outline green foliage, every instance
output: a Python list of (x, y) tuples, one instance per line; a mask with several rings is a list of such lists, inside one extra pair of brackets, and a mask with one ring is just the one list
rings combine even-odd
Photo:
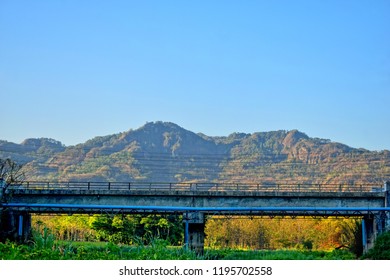
[(373, 248), (369, 250), (370, 251), (361, 258), (367, 259), (382, 260), (390, 260), (390, 232), (386, 232), (378, 236), (375, 242), (375, 244)]
[(169, 247), (165, 240), (157, 239), (153, 239), (148, 246), (142, 244), (138, 246), (127, 246), (110, 243), (89, 243), (83, 242), (73, 243), (55, 242), (53, 247), (43, 247), (39, 248), (34, 245), (27, 246), (9, 242), (4, 243), (0, 243), (0, 258), (4, 260), (198, 260), (297, 260), (333, 260), (354, 259), (356, 256), (345, 250), (336, 250), (331, 252), (319, 251), (289, 250), (280, 250), (272, 251), (268, 250), (254, 251), (250, 251), (227, 249), (218, 250), (214, 249), (206, 249), (204, 256), (197, 255), (193, 252), (182, 247)]
[(142, 239), (138, 239), (138, 243), (132, 246), (120, 245), (110, 242), (106, 243), (90, 242), (61, 242), (55, 241), (54, 236), (46, 227), (40, 231), (34, 231), (33, 236), (33, 240), (30, 245), (22, 245), (10, 242), (0, 243), (0, 255), (2, 259), (13, 260), (11, 259), (22, 260), (123, 260), (127, 259), (138, 260), (188, 260), (192, 259), (229, 260), (241, 259), (252, 260), (298, 260), (321, 259), (331, 260), (336, 259), (355, 259), (354, 255), (346, 250), (321, 251), (305, 250), (257, 250), (211, 249), (205, 249), (205, 256), (198, 256), (192, 251), (188, 250), (183, 247), (170, 247), (168, 241), (163, 239), (155, 238), (150, 239), (147, 246)]
[(141, 243), (145, 244), (149, 244), (150, 240), (159, 239), (163, 239), (172, 245), (177, 245), (181, 244), (183, 237), (183, 230), (181, 217), (176, 215), (149, 215), (145, 216), (139, 215), (125, 215), (121, 216), (97, 215), (91, 225), (92, 229), (96, 230), (98, 239), (102, 241), (109, 241), (118, 244), (118, 243), (129, 244), (137, 244)]
[(118, 245), (110, 242), (106, 243), (93, 243), (81, 242), (77, 243), (59, 242), (54, 242), (53, 236), (47, 230), (43, 236), (38, 233), (34, 233), (34, 241), (29, 245), (23, 245), (10, 242), (0, 243), (0, 258), (4, 260), (125, 260), (129, 259), (136, 260), (187, 260), (200, 258), (194, 252), (181, 248), (168, 247), (168, 243), (166, 240), (156, 239), (151, 240), (149, 245), (129, 246)]
[(80, 215), (77, 214), (69, 216), (67, 215), (59, 216), (39, 216), (32, 215), (32, 225), (35, 231), (39, 231), (42, 235), (45, 228), (49, 229), (51, 234), (53, 234), (56, 240), (81, 241), (93, 241), (97, 240), (96, 233), (91, 227), (90, 225), (93, 221), (94, 217), (89, 216), (85, 215)]
[(321, 251), (303, 250), (261, 250), (257, 251), (245, 250), (222, 249), (220, 250), (210, 250), (206, 251), (205, 258), (209, 259), (224, 260), (341, 260), (356, 259), (356, 256), (350, 252), (346, 250)]
[(180, 215), (97, 215), (89, 216), (85, 215), (59, 216), (50, 217), (37, 215), (32, 217), (32, 225), (35, 231), (45, 237), (47, 229), (57, 240), (78, 241), (101, 241), (110, 242), (116, 244), (143, 244), (148, 245), (152, 239), (164, 239), (171, 245), (182, 245), (184, 237), (182, 218)]
[(140, 244), (136, 250), (137, 252), (134, 257), (135, 259), (144, 260), (183, 260), (200, 259), (193, 251), (187, 250), (184, 248), (178, 248), (168, 247), (169, 243), (165, 240), (159, 239), (154, 239), (149, 242), (151, 244), (147, 246)]
[(360, 220), (350, 219), (346, 220), (344, 220), (344, 222), (340, 224), (341, 230), (341, 243), (353, 253), (359, 257), (362, 253), (363, 252), (362, 229), (362, 224)]
[(193, 133), (171, 123), (149, 123), (136, 130), (92, 139), (83, 144), (66, 148), (54, 140), (30, 139), (21, 145), (0, 141), (0, 158), (12, 157), (29, 167), (29, 180), (55, 179), (60, 180), (118, 181), (133, 181), (137, 180), (163, 182), (189, 181), (194, 182), (217, 181), (269, 183), (337, 183), (360, 184), (361, 182), (382, 184), (390, 170), (390, 151), (372, 152), (361, 149), (356, 149), (324, 139), (312, 138), (296, 130), (288, 131), (283, 130), (249, 134), (233, 134), (227, 137), (211, 137)]
[[(210, 217), (207, 221), (205, 231), (206, 235), (205, 246), (214, 249), (223, 249), (227, 248), (253, 250), (276, 250), (287, 249), (311, 251), (323, 250), (330, 251), (336, 248), (346, 248), (358, 257), (361, 252), (361, 221), (353, 219), (286, 219), (282, 218), (266, 219), (252, 219), (235, 217), (237, 219), (222, 219)], [(170, 245), (183, 245), (184, 235), (182, 217), (177, 215), (96, 215), (92, 216), (82, 215), (74, 215), (72, 216), (57, 216), (53, 217), (41, 216), (33, 216), (34, 238), (35, 246), (44, 247), (48, 243), (52, 246), (52, 240), (85, 241), (101, 241), (119, 245), (124, 244), (138, 246), (150, 246), (154, 240), (164, 240)]]
[(97, 239), (101, 241), (107, 241), (118, 244), (118, 243), (131, 244), (135, 233), (136, 218), (131, 216), (120, 216), (100, 215), (96, 215), (91, 223), (91, 228), (95, 230)]
[(32, 241), (34, 245), (34, 248), (39, 249), (49, 249), (53, 248), (55, 239), (54, 235), (51, 233), (49, 229), (45, 227), (43, 230), (43, 234), (42, 235), (39, 231), (33, 230), (32, 233), (33, 239)]

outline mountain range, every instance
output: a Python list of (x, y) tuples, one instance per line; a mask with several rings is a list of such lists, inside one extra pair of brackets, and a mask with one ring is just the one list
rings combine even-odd
[(354, 148), (325, 139), (312, 138), (297, 130), (288, 131), (284, 130), (246, 134), (247, 133), (236, 133), (222, 137), (213, 137), (189, 131), (173, 123), (165, 122), (150, 122), (137, 129), (106, 136), (96, 137), (81, 144), (67, 147), (60, 142), (49, 138), (27, 139), (19, 144), (0, 140), (0, 158), (10, 158), (16, 162), (22, 164), (28, 180), (85, 181), (110, 181), (185, 182), (246, 182), (263, 184), (280, 183), (304, 183), (365, 184), (372, 183), (381, 184), (390, 178), (390, 154), (389, 150), (375, 151)]

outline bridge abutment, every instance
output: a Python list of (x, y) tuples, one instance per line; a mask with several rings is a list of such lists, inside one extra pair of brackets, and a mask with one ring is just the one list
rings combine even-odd
[(190, 249), (194, 251), (199, 255), (203, 255), (204, 250), (205, 228), (205, 218), (203, 213), (197, 212), (186, 212), (183, 216), (184, 223), (185, 227), (185, 246)]

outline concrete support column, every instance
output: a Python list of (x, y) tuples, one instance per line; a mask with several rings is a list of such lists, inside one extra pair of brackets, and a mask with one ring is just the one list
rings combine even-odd
[(31, 238), (31, 214), (30, 214), (26, 212), (22, 212), (18, 214), (18, 238), (20, 242), (25, 243)]
[(183, 214), (183, 219), (185, 227), (185, 246), (200, 255), (203, 255), (204, 249), (204, 243), (205, 235), (204, 231), (205, 227), (205, 219), (203, 213), (195, 212), (187, 212)]
[(362, 221), (362, 226), (363, 252), (366, 253), (367, 253), (369, 249), (370, 249), (374, 246), (375, 236), (376, 238), (375, 227), (375, 219), (371, 217), (364, 217)]
[(31, 216), (29, 213), (16, 211), (2, 210), (0, 214), (1, 215), (0, 222), (0, 241), (4, 241), (8, 239), (8, 240), (15, 241), (23, 243), (27, 242), (31, 236)]
[[(388, 181), (384, 183), (385, 200), (385, 204), (384, 207), (390, 207), (390, 182)], [(385, 218), (384, 226), (385, 230), (386, 231), (390, 231), (390, 214), (388, 213)]]
[(5, 198), (5, 183), (3, 178), (0, 178), (0, 204), (4, 202)]

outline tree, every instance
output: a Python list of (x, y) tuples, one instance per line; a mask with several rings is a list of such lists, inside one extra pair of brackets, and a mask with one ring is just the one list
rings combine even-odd
[[(23, 166), (16, 163), (10, 159), (0, 159), (0, 205), (6, 201), (6, 191), (9, 186), (13, 184), (18, 184), (23, 182), (24, 178), (24, 172), (21, 170)], [(11, 236), (15, 233), (15, 225), (14, 227), (15, 219), (10, 214), (8, 210), (3, 210), (3, 207), (0, 207), (0, 242), (2, 242), (8, 238), (15, 238)]]
[(134, 215), (96, 215), (91, 224), (91, 228), (97, 232), (97, 239), (103, 241), (110, 241), (116, 243), (133, 244), (137, 244), (140, 242), (144, 244), (148, 244), (155, 239), (163, 239), (172, 245), (177, 245), (182, 243), (183, 233), (182, 218), (177, 215), (142, 215), (136, 214)]
[(389, 260), (390, 258), (390, 232), (385, 232), (378, 236), (375, 242), (374, 247), (370, 249), (368, 253), (363, 256), (364, 259), (383, 260)]
[(15, 162), (8, 158), (6, 159), (0, 159), (0, 186), (1, 190), (0, 195), (0, 202), (4, 202), (5, 200), (5, 193), (7, 188), (11, 185), (16, 184), (20, 184), (24, 181), (25, 177), (25, 175), (22, 169), (23, 166)]
[(344, 220), (344, 221), (341, 225), (342, 232), (341, 233), (341, 240), (342, 244), (346, 247), (353, 253), (357, 256), (360, 257), (363, 251), (363, 243), (362, 228), (362, 224), (361, 220), (355, 219), (347, 219), (349, 220)]

